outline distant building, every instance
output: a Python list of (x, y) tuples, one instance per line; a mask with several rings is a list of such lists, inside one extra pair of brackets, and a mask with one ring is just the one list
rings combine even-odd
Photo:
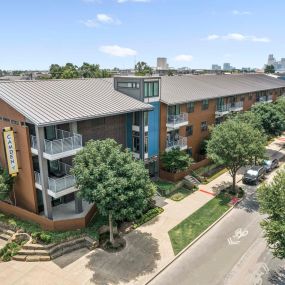
[(275, 69), (276, 72), (284, 72), (285, 70), (285, 58), (281, 58), (280, 62), (275, 59), (273, 54), (269, 54), (268, 58), (267, 65), (273, 65)]
[(232, 68), (230, 64), (231, 63), (224, 63), (223, 66), (223, 70), (231, 70)]
[(220, 66), (217, 64), (212, 64), (212, 70), (221, 70), (221, 66)]
[(157, 60), (157, 70), (168, 70), (169, 68), (169, 66), (167, 62), (167, 58), (162, 57), (158, 57)]

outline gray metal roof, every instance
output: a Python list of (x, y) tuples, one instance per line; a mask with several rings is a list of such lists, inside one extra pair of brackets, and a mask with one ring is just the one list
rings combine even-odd
[(285, 87), (285, 81), (277, 79), (261, 74), (242, 74), (234, 75), (196, 75), (174, 76), (169, 76), (161, 77), (161, 101), (167, 104), (178, 104), (186, 102), (230, 96), (265, 90)]
[(75, 79), (71, 80), (48, 80), (30, 81), (0, 82), (0, 99), (2, 99), (36, 125), (47, 125), (99, 117), (103, 117), (111, 115), (131, 112), (141, 110), (153, 110), (152, 106), (144, 103), (114, 90), (113, 85), (113, 81), (109, 79)]

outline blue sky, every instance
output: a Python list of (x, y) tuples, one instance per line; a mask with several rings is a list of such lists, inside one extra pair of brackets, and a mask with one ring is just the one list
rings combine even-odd
[(212, 63), (220, 64), (228, 62), (237, 67), (248, 66), (261, 68), (266, 61), (269, 53), (273, 53), (277, 59), (285, 56), (285, 39), (284, 20), (285, 0), (241, 0), (237, 1), (225, 0), (74, 0), (1, 0), (0, 13), (0, 69), (47, 69), (53, 63), (63, 64), (69, 62), (79, 65), (84, 61), (92, 63), (98, 63), (104, 68), (120, 67), (124, 68), (133, 67), (135, 60), (144, 60), (152, 66), (156, 66), (156, 57), (167, 57), (171, 67), (210, 68)]

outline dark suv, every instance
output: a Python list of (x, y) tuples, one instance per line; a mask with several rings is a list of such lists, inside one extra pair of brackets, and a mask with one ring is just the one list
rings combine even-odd
[(266, 171), (265, 167), (261, 166), (252, 166), (251, 168), (246, 171), (244, 175), (242, 180), (244, 184), (250, 184), (257, 185), (259, 181), (265, 178)]

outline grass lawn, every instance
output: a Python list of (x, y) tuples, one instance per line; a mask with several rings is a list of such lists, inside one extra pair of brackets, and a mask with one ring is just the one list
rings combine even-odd
[(228, 210), (230, 207), (228, 204), (231, 200), (230, 196), (224, 194), (220, 194), (195, 212), (187, 218), (168, 232), (172, 245), (175, 255), (179, 253), (183, 249), (197, 237)]
[(177, 189), (176, 191), (170, 194), (168, 198), (169, 198), (174, 201), (180, 201), (192, 193), (193, 193), (193, 190), (189, 190), (185, 188), (182, 187), (182, 188)]
[(165, 196), (169, 195), (175, 186), (175, 184), (171, 182), (159, 180), (154, 182), (156, 185), (161, 195)]

